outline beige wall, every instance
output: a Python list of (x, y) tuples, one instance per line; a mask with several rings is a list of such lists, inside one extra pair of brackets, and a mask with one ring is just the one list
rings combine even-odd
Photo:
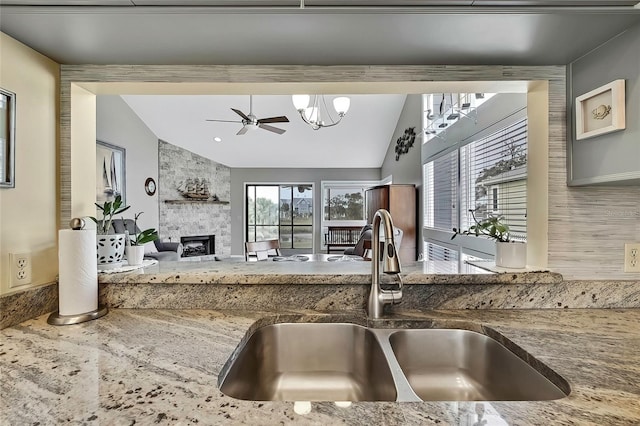
[[(542, 267), (546, 267), (555, 260), (548, 257), (549, 240), (555, 245), (556, 235), (548, 235), (549, 207), (549, 148), (549, 82), (536, 82), (531, 84), (527, 96), (527, 128), (528, 136), (527, 171), (528, 175), (527, 188), (527, 239), (527, 264)], [(546, 179), (531, 179), (531, 175), (546, 176)], [(559, 170), (555, 172), (561, 175), (565, 170)], [(554, 144), (561, 149), (566, 145)], [(564, 185), (560, 183), (559, 191), (563, 189)]]
[(56, 170), (57, 128), (58, 118), (59, 65), (8, 36), (0, 32), (0, 86), (16, 94), (16, 165), (15, 188), (0, 189), (0, 294), (23, 289), (29, 286), (10, 288), (9, 252), (32, 252), (32, 286), (53, 282), (57, 273), (57, 178)]
[[(95, 180), (96, 172), (96, 162), (92, 159), (96, 159), (96, 95), (76, 85), (71, 85), (71, 121), (72, 125), (71, 138), (71, 162), (72, 166), (71, 177), (73, 184), (71, 191), (71, 218), (77, 217), (96, 216), (96, 184)], [(87, 219), (87, 228), (93, 228), (93, 223)], [(65, 228), (69, 225), (63, 221), (60, 228)]]

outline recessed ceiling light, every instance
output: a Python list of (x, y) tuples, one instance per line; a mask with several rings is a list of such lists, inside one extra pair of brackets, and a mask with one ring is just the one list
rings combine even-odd
[(215, 137), (212, 139), (216, 142), (221, 142), (222, 140), (223, 139), (219, 137)]

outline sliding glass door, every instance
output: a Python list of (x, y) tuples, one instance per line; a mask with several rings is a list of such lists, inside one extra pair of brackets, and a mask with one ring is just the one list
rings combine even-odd
[(257, 184), (253, 185), (246, 185), (246, 207), (247, 241), (257, 241), (275, 239), (279, 239), (281, 248), (286, 249), (304, 249), (310, 252), (313, 248), (313, 189), (311, 184), (268, 184), (262, 185)]

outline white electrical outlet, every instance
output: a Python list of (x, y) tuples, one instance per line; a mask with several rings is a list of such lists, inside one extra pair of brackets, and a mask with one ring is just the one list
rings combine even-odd
[(633, 273), (640, 273), (640, 243), (626, 243), (624, 251), (625, 254), (624, 259), (624, 272)]
[(26, 252), (24, 253), (10, 253), (10, 288), (16, 287), (28, 284), (30, 284), (32, 280), (32, 264), (31, 253)]

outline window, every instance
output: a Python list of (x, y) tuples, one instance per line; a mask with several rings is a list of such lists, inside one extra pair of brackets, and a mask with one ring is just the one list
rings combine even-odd
[(435, 138), (443, 136), (458, 120), (476, 117), (478, 107), (495, 95), (491, 93), (444, 93), (440, 94), (423, 94), (423, 121), (425, 132), (423, 140), (423, 144)]
[(369, 188), (378, 185), (379, 181), (322, 181), (323, 201), (323, 226), (328, 226), (330, 224), (350, 226), (348, 225), (363, 225), (366, 218), (365, 205), (365, 191)]
[[(449, 242), (453, 228), (467, 229), (474, 224), (473, 214), (479, 221), (491, 215), (500, 215), (510, 229), (512, 238), (526, 242), (527, 154), (527, 122), (525, 117), (515, 120), (511, 120), (511, 124), (492, 134), (459, 146), (455, 144), (447, 151), (435, 154), (423, 167), (424, 195), (424, 213), (425, 243)], [(462, 250), (472, 250), (476, 253), (493, 254), (493, 241), (462, 236), (453, 241)], [(444, 255), (435, 245), (427, 244), (425, 248), (425, 258), (441, 259)]]
[(311, 184), (284, 184), (282, 185), (246, 185), (246, 204), (247, 241), (257, 241), (273, 239), (278, 239), (282, 249), (313, 249), (313, 189)]
[(492, 187), (490, 203), (492, 207), (492, 211), (495, 213), (498, 213), (498, 188), (499, 187), (496, 186)]
[(379, 185), (381, 181), (323, 181), (322, 184), (322, 229), (321, 234), (326, 235), (329, 226), (364, 226), (366, 222), (366, 216), (365, 193), (368, 188)]
[(425, 260), (438, 261), (454, 261), (458, 260), (458, 256), (459, 254), (457, 250), (453, 250), (447, 247), (433, 243), (425, 242), (425, 251), (426, 253)]
[(364, 189), (361, 187), (326, 187), (324, 194), (324, 220), (328, 221), (345, 220), (364, 220)]
[(460, 172), (461, 201), (461, 215), (460, 228), (465, 229), (474, 224), (473, 218), (469, 210), (473, 210), (475, 215), (479, 220), (491, 214), (502, 216), (503, 220), (509, 227), (513, 238), (526, 241), (527, 135), (527, 120), (523, 119), (495, 133), (466, 145), (460, 149)]
[(425, 194), (424, 200), (424, 226), (448, 231), (457, 226), (458, 220), (457, 198), (458, 190), (458, 152), (457, 150), (441, 156), (435, 160), (424, 165), (423, 169)]

